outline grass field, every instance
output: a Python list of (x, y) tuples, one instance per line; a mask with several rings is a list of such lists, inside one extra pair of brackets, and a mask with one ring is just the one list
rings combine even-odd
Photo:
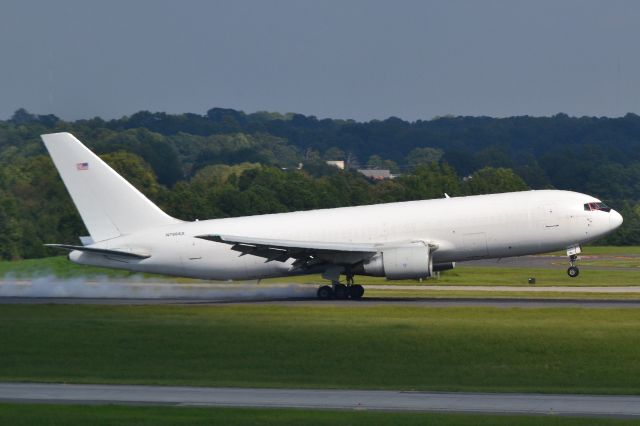
[(505, 416), (469, 414), (407, 413), (337, 411), (325, 410), (264, 409), (214, 408), (109, 406), (79, 406), (25, 405), (0, 404), (0, 425), (27, 426), (44, 424), (53, 426), (60, 425), (69, 426), (90, 424), (94, 426), (127, 425), (151, 425), (155, 426), (172, 425), (272, 425), (282, 426), (293, 425), (339, 425), (366, 426), (373, 425), (390, 426), (394, 425), (483, 426), (509, 426), (513, 425), (532, 426), (629, 426), (638, 424), (636, 420), (606, 419), (594, 419), (542, 416)]
[(69, 305), (4, 305), (0, 311), (0, 380), (93, 383), (106, 383), (323, 388), (347, 388), (633, 394), (640, 394), (640, 312), (632, 309), (561, 309), (449, 308), (304, 306), (252, 305), (213, 306), (103, 306)]
[(52, 257), (39, 259), (31, 259), (16, 261), (0, 261), (0, 278), (29, 278), (47, 275), (53, 275), (64, 278), (78, 276), (95, 277), (99, 276), (118, 277), (126, 277), (132, 274), (127, 271), (78, 265), (68, 260), (66, 256), (56, 256)]

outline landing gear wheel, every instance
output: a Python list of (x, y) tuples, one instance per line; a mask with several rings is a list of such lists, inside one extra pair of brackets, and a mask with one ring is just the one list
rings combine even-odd
[(352, 299), (356, 300), (362, 298), (363, 294), (364, 294), (364, 290), (363, 286), (359, 285), (351, 285), (349, 288), (349, 294), (351, 298)]
[(332, 298), (334, 294), (333, 290), (330, 286), (326, 285), (318, 288), (317, 295), (318, 298), (322, 300), (328, 300)]
[(577, 260), (578, 262), (578, 257), (577, 253), (580, 253), (580, 246), (576, 247), (572, 247), (566, 251), (569, 256), (569, 262), (570, 266), (567, 270), (568, 277), (574, 278), (579, 275), (579, 270), (576, 264)]
[(336, 299), (347, 299), (349, 294), (349, 292), (347, 286), (343, 284), (335, 284), (333, 289), (334, 293)]

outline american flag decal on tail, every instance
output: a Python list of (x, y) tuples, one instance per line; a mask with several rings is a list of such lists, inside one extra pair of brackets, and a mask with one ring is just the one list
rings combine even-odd
[(77, 163), (76, 165), (76, 169), (79, 171), (84, 171), (89, 169), (89, 163), (85, 162), (81, 163)]

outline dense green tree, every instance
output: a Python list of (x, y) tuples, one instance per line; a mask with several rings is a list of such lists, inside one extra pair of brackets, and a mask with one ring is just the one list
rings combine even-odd
[[(236, 110), (215, 108), (204, 114), (172, 114), (144, 111), (116, 120), (91, 119), (66, 122), (50, 115), (36, 115), (22, 109), (0, 124), (0, 259), (46, 256), (55, 253), (42, 245), (49, 242), (77, 243), (77, 236), (87, 233), (39, 137), (42, 133), (71, 131), (168, 213), (184, 220), (202, 219), (442, 197), (445, 192), (452, 196), (544, 188), (570, 189), (595, 195), (622, 212), (626, 220), (620, 230), (603, 241), (613, 244), (640, 244), (640, 117), (632, 113), (620, 118), (571, 117), (561, 114), (551, 117), (514, 117), (499, 119), (484, 117), (442, 117), (431, 120), (408, 122), (395, 118), (362, 122), (316, 118), (312, 116), (263, 112), (248, 114)], [(325, 164), (325, 159), (343, 159), (353, 167), (359, 158), (369, 166), (403, 172), (398, 179), (374, 182), (351, 170), (343, 171)]]
[(520, 191), (529, 189), (524, 181), (510, 169), (486, 167), (475, 173), (465, 181), (465, 188), (467, 193), (472, 195), (494, 193)]
[(404, 186), (404, 200), (413, 200), (439, 198), (443, 197), (445, 193), (452, 195), (464, 195), (462, 188), (461, 181), (454, 169), (445, 163), (443, 164), (432, 163), (424, 166), (417, 167), (412, 174), (406, 175), (398, 178), (398, 183)]
[(22, 229), (19, 222), (20, 212), (17, 199), (8, 195), (4, 191), (0, 191), (0, 259), (6, 259), (13, 260), (21, 258), (22, 249), (21, 245)]
[(407, 164), (411, 167), (415, 167), (423, 165), (428, 165), (432, 163), (438, 163), (442, 158), (445, 152), (441, 149), (428, 147), (417, 147), (410, 151), (406, 157)]
[(117, 151), (112, 153), (102, 155), (102, 159), (120, 174), (134, 186), (149, 198), (153, 200), (158, 200), (160, 196), (161, 187), (158, 182), (153, 170), (142, 158), (135, 154), (124, 151)]
[(399, 173), (400, 169), (397, 163), (392, 160), (388, 160), (384, 159), (378, 155), (373, 155), (368, 158), (367, 165), (368, 168), (377, 169), (389, 170), (393, 173)]
[(336, 147), (330, 147), (324, 154), (324, 159), (328, 161), (338, 161), (342, 160), (342, 161), (346, 160), (347, 155), (344, 151)]
[(633, 205), (628, 202), (623, 202), (620, 211), (624, 219), (624, 223), (619, 230), (602, 240), (601, 243), (615, 245), (637, 245), (640, 240), (640, 204)]

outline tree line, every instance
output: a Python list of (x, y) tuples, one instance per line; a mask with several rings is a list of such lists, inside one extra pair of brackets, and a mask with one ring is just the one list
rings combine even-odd
[[(51, 115), (33, 115), (21, 108), (8, 120), (0, 121), (0, 258), (9, 259), (40, 257), (55, 254), (41, 244), (52, 242), (77, 243), (77, 236), (87, 233), (39, 137), (42, 133), (71, 131), (169, 214), (187, 220), (236, 216), (442, 197), (445, 192), (453, 196), (545, 188), (571, 189), (596, 195), (621, 211), (626, 220), (622, 228), (603, 242), (614, 244), (640, 244), (640, 117), (630, 114), (621, 118), (574, 118), (563, 115), (542, 118), (522, 117), (499, 119), (483, 117), (444, 117), (426, 121), (408, 122), (395, 118), (382, 121), (322, 120), (298, 114), (259, 113), (247, 114), (236, 110), (213, 108), (204, 115), (141, 112), (115, 120), (90, 119), (68, 122)], [(355, 171), (357, 167), (388, 168), (401, 177), (373, 183)], [(351, 168), (345, 172), (325, 164), (325, 160), (344, 160)]]

